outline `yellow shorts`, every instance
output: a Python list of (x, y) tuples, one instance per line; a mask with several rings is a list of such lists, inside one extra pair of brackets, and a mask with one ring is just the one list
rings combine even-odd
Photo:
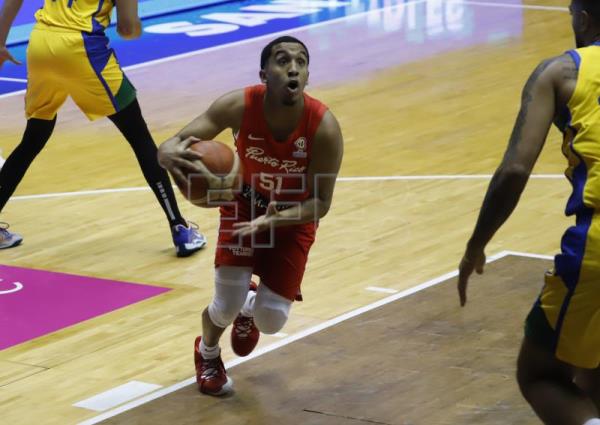
[(576, 367), (594, 369), (600, 367), (600, 216), (590, 212), (589, 217), (579, 217), (577, 225), (568, 229), (562, 240), (562, 253), (555, 257), (555, 269), (546, 273), (544, 288), (526, 320), (526, 334), (527, 338), (554, 353), (556, 358)]
[(27, 51), (28, 79), (25, 106), (27, 118), (53, 119), (67, 97), (71, 96), (74, 101), (90, 120), (112, 115), (129, 105), (136, 97), (135, 89), (122, 71), (113, 50), (108, 47), (108, 39), (102, 32), (98, 34), (67, 30), (38, 23), (32, 31)]

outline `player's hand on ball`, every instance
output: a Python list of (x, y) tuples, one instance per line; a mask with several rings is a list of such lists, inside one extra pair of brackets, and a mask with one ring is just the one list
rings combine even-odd
[(233, 236), (239, 236), (244, 237), (265, 231), (275, 224), (274, 223), (279, 215), (275, 202), (270, 202), (267, 208), (266, 214), (259, 217), (249, 222), (242, 222), (233, 224), (234, 229)]
[(180, 182), (186, 182), (186, 176), (190, 171), (198, 173), (202, 171), (194, 162), (202, 159), (202, 155), (188, 148), (192, 145), (200, 141), (200, 139), (193, 137), (189, 137), (181, 141), (177, 138), (173, 138), (167, 141), (160, 146), (158, 156), (158, 160), (160, 165), (171, 173), (174, 178)]

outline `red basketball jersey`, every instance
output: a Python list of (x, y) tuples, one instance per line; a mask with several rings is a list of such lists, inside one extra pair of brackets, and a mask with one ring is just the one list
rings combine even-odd
[(243, 176), (244, 184), (243, 197), (254, 202), (258, 207), (265, 208), (269, 201), (288, 202), (300, 202), (308, 198), (307, 171), (310, 163), (312, 143), (323, 116), (327, 110), (326, 105), (304, 93), (304, 110), (297, 127), (285, 141), (276, 141), (269, 130), (264, 114), (263, 106), (266, 88), (263, 84), (245, 88), (245, 109), (241, 128), (235, 136), (236, 148), (244, 169)]

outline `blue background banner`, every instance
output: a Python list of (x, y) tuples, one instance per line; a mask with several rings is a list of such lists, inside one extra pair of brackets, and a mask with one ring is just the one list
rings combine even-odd
[[(518, 9), (498, 9), (491, 7), (468, 6), (459, 1), (431, 0), (323, 0), (247, 0), (231, 2), (144, 19), (144, 32), (140, 39), (133, 41), (126, 41), (119, 38), (114, 27), (109, 27), (106, 31), (118, 56), (121, 66), (125, 67), (183, 54), (225, 45), (266, 35), (355, 16), (368, 14), (369, 20), (375, 22), (378, 15), (384, 20), (377, 25), (382, 31), (392, 33), (397, 39), (398, 46), (405, 45), (402, 51), (411, 51), (412, 46), (419, 51), (428, 51), (456, 49), (472, 44), (498, 41), (503, 38), (522, 34), (522, 11)], [(26, 65), (17, 66), (7, 62), (0, 71), (0, 95), (25, 89)], [(26, 43), (12, 47), (11, 51), (16, 58), (25, 62)], [(21, 82), (7, 81), (7, 78), (21, 79)], [(507, 0), (519, 5), (521, 0)]]
[[(222, 3), (228, 0), (138, 0), (138, 4), (139, 15), (142, 19), (195, 8)], [(43, 5), (44, 0), (24, 0), (20, 11), (16, 17), (7, 40), (7, 45), (13, 45), (19, 43), (27, 42), (35, 20), (34, 16), (36, 11)]]

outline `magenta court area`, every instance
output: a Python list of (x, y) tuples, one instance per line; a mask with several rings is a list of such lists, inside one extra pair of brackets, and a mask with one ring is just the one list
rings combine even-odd
[(166, 292), (167, 288), (60, 273), (1, 265), (0, 270), (0, 350), (65, 328), (72, 325)]

